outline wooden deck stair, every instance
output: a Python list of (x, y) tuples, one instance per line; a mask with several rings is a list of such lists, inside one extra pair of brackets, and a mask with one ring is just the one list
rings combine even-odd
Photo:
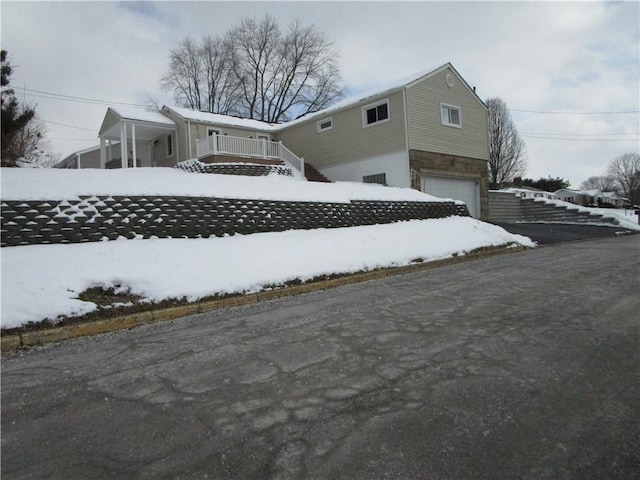
[(310, 164), (305, 162), (304, 174), (308, 181), (320, 182), (327, 183), (331, 183), (329, 179), (328, 179), (317, 169)]

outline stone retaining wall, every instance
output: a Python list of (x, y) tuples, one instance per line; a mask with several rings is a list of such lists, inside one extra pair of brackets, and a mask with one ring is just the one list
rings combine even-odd
[(467, 207), (450, 202), (356, 201), (348, 203), (326, 203), (193, 197), (128, 196), (82, 196), (75, 199), (63, 201), (2, 201), (0, 214), (1, 236), (0, 247), (37, 244), (76, 243), (107, 240), (145, 238), (198, 238), (302, 229), (331, 228), (390, 223), (414, 219), (442, 218), (450, 216), (470, 216)]
[(178, 163), (175, 168), (193, 173), (221, 174), (249, 176), (266, 176), (271, 174), (275, 174), (287, 176), (294, 176), (290, 168), (280, 163), (275, 164), (261, 163), (254, 163), (249, 160), (245, 163), (236, 161), (227, 163), (223, 162), (209, 163), (201, 162), (197, 160), (191, 160)]

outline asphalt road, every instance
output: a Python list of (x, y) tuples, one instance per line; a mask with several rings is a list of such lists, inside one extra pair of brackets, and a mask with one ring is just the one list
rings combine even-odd
[(640, 479), (640, 351), (639, 347), (640, 275), (640, 236), (631, 236), (559, 245), (343, 287), (292, 298), (210, 313), (127, 331), (2, 356), (2, 479), (12, 479), (476, 479)]
[(540, 245), (547, 245), (551, 244), (608, 237), (614, 237), (636, 232), (623, 228), (610, 226), (549, 223), (498, 223), (498, 225), (509, 232), (526, 236), (537, 242)]

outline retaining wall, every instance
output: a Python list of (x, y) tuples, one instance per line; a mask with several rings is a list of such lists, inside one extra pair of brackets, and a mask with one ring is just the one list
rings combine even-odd
[(470, 216), (467, 207), (450, 202), (360, 201), (345, 203), (300, 202), (220, 198), (149, 196), (82, 196), (75, 199), (60, 201), (2, 201), (0, 216), (1, 238), (0, 247), (37, 244), (76, 243), (107, 240), (145, 238), (198, 238), (302, 229), (331, 228), (390, 223), (415, 219), (442, 218), (450, 216)]

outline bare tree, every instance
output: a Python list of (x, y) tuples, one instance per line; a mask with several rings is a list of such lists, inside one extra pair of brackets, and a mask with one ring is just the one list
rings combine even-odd
[(173, 91), (176, 101), (186, 107), (216, 113), (232, 114), (274, 123), (283, 121), (327, 107), (344, 94), (337, 62), (337, 52), (332, 43), (312, 26), (305, 26), (299, 21), (292, 22), (284, 36), (272, 15), (267, 15), (261, 19), (245, 18), (222, 37), (203, 37), (199, 44), (189, 39), (183, 40), (177, 49), (171, 50), (169, 71), (162, 79), (163, 88)]
[(203, 79), (203, 64), (200, 50), (194, 40), (187, 38), (180, 42), (178, 48), (170, 50), (170, 60), (169, 71), (161, 80), (161, 85), (164, 89), (173, 91), (176, 101), (186, 107), (197, 110), (201, 110), (206, 109), (207, 103), (203, 97), (202, 87)]
[(614, 178), (619, 184), (623, 194), (630, 202), (633, 205), (640, 203), (640, 154), (636, 153), (625, 153), (611, 161), (608, 167), (608, 174)]
[(603, 192), (615, 192), (620, 188), (614, 177), (607, 175), (605, 176), (593, 176), (582, 182), (581, 189), (586, 190), (599, 190)]
[(232, 67), (241, 90), (243, 115), (247, 117), (265, 121), (271, 121), (267, 113), (268, 93), (274, 81), (278, 60), (277, 50), (280, 43), (280, 31), (273, 17), (267, 15), (259, 22), (253, 18), (246, 18), (241, 21), (240, 25), (230, 30), (227, 35), (231, 46), (232, 58)]
[[(33, 161), (43, 154), (45, 150), (49, 148), (49, 144), (46, 138), (46, 128), (42, 122), (35, 115), (27, 124), (17, 131), (13, 139), (12, 146), (12, 150), (18, 158), (28, 161)], [(25, 107), (28, 109), (32, 109), (32, 107)]]
[(224, 114), (237, 113), (236, 106), (240, 99), (240, 88), (236, 81), (232, 67), (232, 58), (229, 41), (215, 37), (207, 36), (202, 39), (200, 48), (203, 61), (204, 72), (203, 74), (207, 100), (206, 111)]
[(512, 180), (516, 177), (522, 177), (526, 172), (527, 166), (524, 142), (519, 135), (505, 102), (499, 98), (491, 98), (486, 101), (488, 112), (489, 156), (489, 182), (492, 189), (500, 188), (504, 183)]

